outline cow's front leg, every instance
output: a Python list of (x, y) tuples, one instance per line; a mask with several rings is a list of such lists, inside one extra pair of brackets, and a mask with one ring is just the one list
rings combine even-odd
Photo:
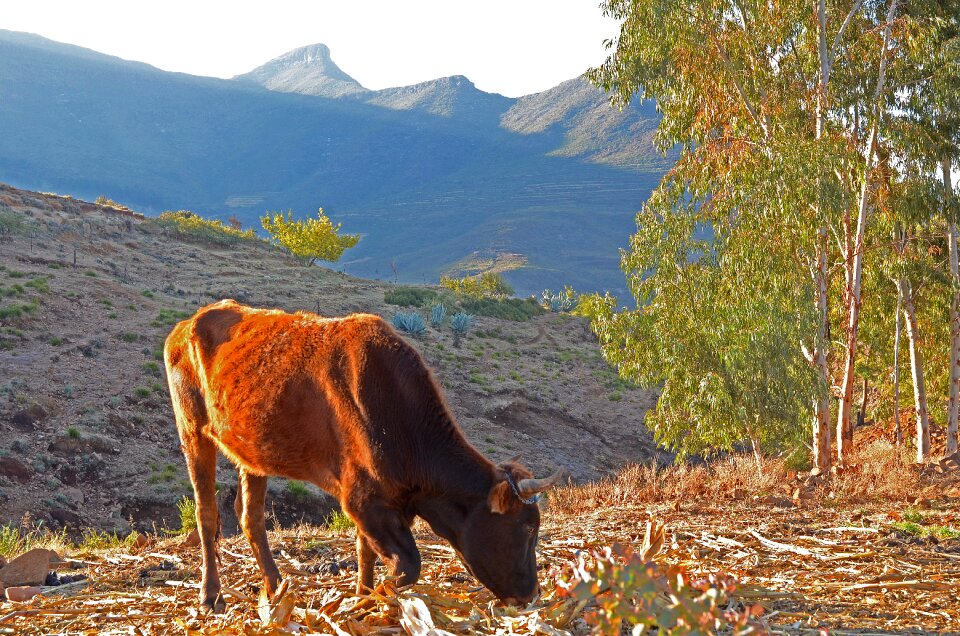
[(355, 521), (358, 527), (357, 551), (358, 555), (358, 595), (367, 592), (373, 587), (373, 567), (374, 555), (378, 555), (396, 579), (395, 585), (404, 586), (416, 583), (419, 578), (421, 567), (421, 558), (409, 526), (399, 513), (385, 506), (374, 503), (367, 503), (358, 509), (347, 503), (345, 510)]

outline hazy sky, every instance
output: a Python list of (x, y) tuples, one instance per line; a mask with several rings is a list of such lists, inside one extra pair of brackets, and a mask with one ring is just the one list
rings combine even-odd
[(606, 58), (602, 40), (615, 36), (618, 24), (602, 15), (598, 0), (275, 0), (256, 2), (241, 0), (17, 0), (6, 2), (0, 11), (0, 28), (29, 32), (128, 59), (149, 63), (162, 69), (224, 78), (243, 73), (295, 47), (321, 42), (327, 44), (337, 65), (369, 89), (410, 84), (453, 74), (464, 74), (483, 90), (514, 96), (540, 91), (574, 77)]

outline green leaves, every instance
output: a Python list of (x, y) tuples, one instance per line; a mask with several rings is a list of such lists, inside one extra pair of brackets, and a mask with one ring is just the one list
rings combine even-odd
[(355, 246), (360, 240), (360, 234), (340, 234), (341, 224), (334, 225), (320, 207), (316, 218), (309, 217), (303, 220), (294, 220), (292, 211), (288, 211), (286, 216), (282, 213), (269, 213), (261, 218), (262, 227), (269, 233), (274, 243), (285, 249), (305, 264), (311, 265), (317, 260), (335, 262), (339, 260), (345, 250)]

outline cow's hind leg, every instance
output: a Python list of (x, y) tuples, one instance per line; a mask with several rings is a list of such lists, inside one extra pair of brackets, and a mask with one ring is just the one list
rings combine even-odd
[(181, 430), (182, 445), (195, 495), (197, 524), (200, 537), (203, 563), (202, 578), (200, 592), (200, 601), (203, 606), (217, 613), (223, 612), (225, 608), (217, 567), (217, 541), (219, 533), (219, 513), (216, 495), (216, 447), (214, 443), (197, 430)]
[(267, 478), (249, 473), (241, 468), (239, 472), (238, 489), (235, 509), (240, 526), (250, 545), (263, 576), (267, 596), (272, 596), (276, 591), (280, 581), (280, 574), (270, 550), (265, 524), (265, 497), (267, 489)]

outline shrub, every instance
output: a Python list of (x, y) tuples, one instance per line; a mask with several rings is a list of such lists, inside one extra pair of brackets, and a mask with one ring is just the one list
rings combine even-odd
[(446, 315), (446, 307), (442, 303), (433, 306), (431, 309), (431, 324), (435, 327), (439, 327), (442, 325)]
[(274, 244), (286, 250), (305, 265), (311, 265), (318, 260), (337, 262), (345, 250), (354, 247), (360, 240), (360, 234), (340, 234), (341, 224), (334, 225), (320, 207), (317, 217), (303, 220), (294, 220), (292, 211), (288, 211), (286, 216), (282, 213), (269, 213), (261, 218), (261, 225), (269, 234)]
[[(712, 633), (758, 633), (763, 628), (752, 620), (761, 609), (728, 602), (736, 587), (735, 581), (730, 575), (716, 574), (694, 578), (679, 566), (661, 566), (653, 562), (647, 546), (637, 553), (633, 547), (619, 544), (605, 550), (578, 554), (576, 562), (567, 566), (557, 584), (561, 594), (591, 608), (585, 618), (597, 634), (614, 634), (625, 633), (624, 627), (632, 627), (629, 633), (640, 634), (652, 627), (660, 634), (670, 635)], [(653, 543), (664, 541), (662, 531)]]
[(24, 304), (16, 304), (4, 307), (0, 307), (0, 319), (13, 318), (18, 318), (24, 315), (35, 312), (39, 306), (34, 302)]
[(577, 306), (578, 302), (578, 298), (577, 294), (570, 286), (566, 286), (563, 290), (555, 293), (548, 289), (543, 291), (541, 296), (543, 306), (555, 313), (568, 312), (573, 311)]
[(78, 428), (74, 427), (70, 427), (67, 429), (67, 433), (70, 438), (77, 439), (81, 438), (81, 433)]
[(460, 334), (466, 333), (467, 330), (473, 325), (474, 317), (470, 314), (462, 312), (458, 312), (451, 317), (451, 327), (455, 333)]
[(5, 210), (0, 212), (0, 236), (16, 234), (22, 234), (26, 232), (27, 226), (22, 215), (14, 212)]
[(219, 220), (208, 220), (191, 211), (180, 210), (178, 211), (166, 211), (160, 214), (155, 220), (156, 224), (175, 233), (185, 239), (225, 246), (231, 246), (246, 241), (259, 241), (253, 230), (241, 231), (224, 224)]
[(418, 287), (396, 287), (384, 292), (384, 301), (389, 304), (406, 307), (422, 307), (435, 300), (438, 296), (437, 292), (426, 288)]
[(479, 299), (465, 299), (460, 303), (463, 310), (473, 314), (520, 322), (526, 321), (533, 317), (544, 314), (545, 310), (532, 298), (523, 299), (511, 298), (499, 300), (487, 298)]
[(177, 507), (180, 519), (180, 525), (179, 534), (185, 534), (197, 528), (196, 511), (196, 505), (193, 499), (184, 495), (177, 503)]
[(333, 511), (325, 520), (325, 525), (327, 529), (337, 532), (344, 532), (356, 526), (355, 525), (352, 519), (342, 511)]
[(419, 313), (415, 312), (399, 312), (393, 316), (392, 324), (399, 330), (418, 336), (423, 335), (426, 330), (426, 323)]
[(440, 280), (440, 286), (449, 289), (462, 296), (478, 299), (487, 298), (501, 299), (513, 295), (514, 290), (500, 274), (489, 273), (461, 278), (442, 276)]
[(49, 293), (50, 289), (47, 278), (43, 276), (28, 281), (25, 285), (34, 289), (40, 293)]

